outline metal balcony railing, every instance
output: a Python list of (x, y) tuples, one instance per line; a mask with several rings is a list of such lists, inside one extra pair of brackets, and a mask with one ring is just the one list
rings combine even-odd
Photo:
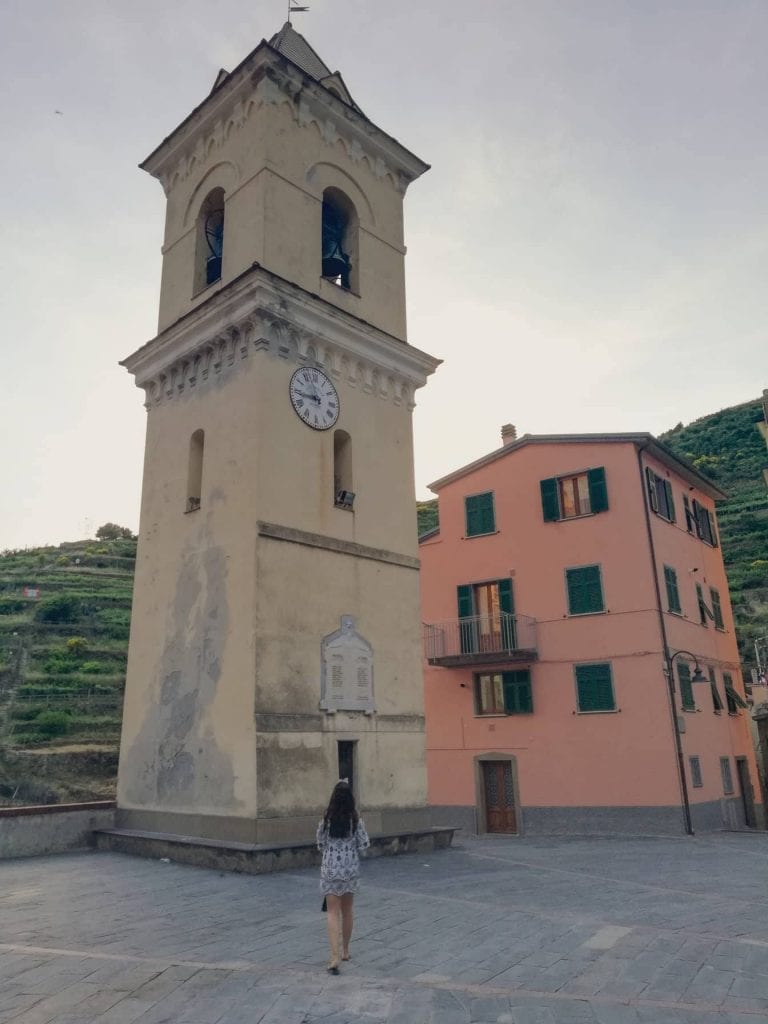
[(495, 615), (481, 615), (424, 625), (423, 637), (425, 657), (430, 664), (446, 666), (521, 661), (528, 661), (536, 659), (536, 621), (528, 616), (501, 612)]

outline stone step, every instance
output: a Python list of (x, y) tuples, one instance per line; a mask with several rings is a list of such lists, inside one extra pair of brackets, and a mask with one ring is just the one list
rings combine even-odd
[[(242, 873), (257, 874), (320, 865), (320, 853), (313, 841), (308, 841), (263, 845), (139, 830), (114, 828), (98, 830), (93, 834), (97, 850), (124, 853), (152, 859), (166, 858), (170, 861), (208, 868)], [(425, 829), (370, 836), (371, 846), (366, 852), (367, 857), (391, 856), (407, 853), (428, 853), (451, 846), (456, 829), (451, 827), (433, 827)]]

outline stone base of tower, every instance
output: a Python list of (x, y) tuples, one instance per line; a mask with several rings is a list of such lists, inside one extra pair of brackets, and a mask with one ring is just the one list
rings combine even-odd
[[(143, 830), (114, 828), (98, 830), (94, 833), (96, 849), (107, 852), (114, 852), (154, 859), (163, 859), (204, 868), (251, 874), (261, 874), (317, 866), (321, 858), (314, 840), (288, 843), (268, 843), (258, 844), (194, 837)], [(450, 847), (455, 829), (448, 826), (422, 829), (398, 830), (390, 833), (371, 835), (371, 847), (366, 853), (367, 858), (414, 853), (425, 854)]]
[[(278, 844), (314, 841), (319, 814), (293, 817), (263, 817), (249, 818), (118, 807), (115, 820), (116, 828), (143, 832), (164, 833), (210, 840), (254, 844)], [(431, 813), (428, 807), (364, 809), (364, 819), (368, 833), (376, 835), (423, 831), (431, 828)]]

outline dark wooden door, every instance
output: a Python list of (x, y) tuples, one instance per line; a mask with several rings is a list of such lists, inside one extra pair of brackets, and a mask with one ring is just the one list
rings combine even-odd
[(737, 757), (736, 762), (740, 794), (744, 813), (744, 817), (747, 827), (752, 828), (756, 828), (756, 818), (753, 797), (753, 792), (749, 774), (748, 763), (746, 758)]
[(338, 741), (338, 763), (339, 779), (346, 779), (355, 793), (354, 763), (355, 745), (355, 741)]
[(485, 797), (486, 817), (486, 831), (496, 833), (517, 833), (517, 828), (513, 786), (512, 767), (510, 761), (489, 761), (482, 764)]

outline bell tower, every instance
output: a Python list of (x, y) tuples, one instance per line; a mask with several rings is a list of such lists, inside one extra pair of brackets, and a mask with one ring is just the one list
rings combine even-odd
[(158, 335), (123, 362), (145, 393), (148, 414), (140, 529), (118, 785), (118, 823), (125, 827), (268, 844), (310, 837), (334, 781), (350, 774), (370, 829), (387, 831), (425, 824), (426, 782), (411, 414), (415, 393), (439, 362), (406, 343), (402, 197), (428, 166), (370, 121), (352, 98), (340, 73), (331, 71), (289, 23), (269, 42), (263, 41), (233, 72), (220, 71), (210, 93), (140, 166), (162, 183), (167, 199)]

